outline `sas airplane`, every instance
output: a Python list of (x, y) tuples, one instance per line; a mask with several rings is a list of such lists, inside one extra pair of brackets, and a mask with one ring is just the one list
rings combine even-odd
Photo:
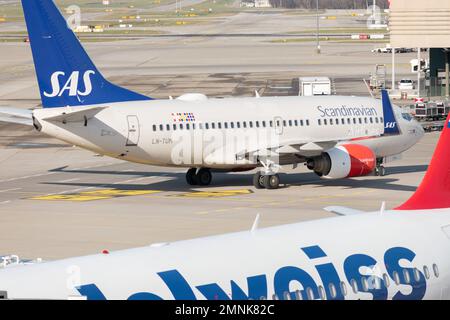
[(0, 271), (0, 295), (14, 299), (75, 299), (104, 300), (109, 299), (154, 300), (170, 299), (191, 300), (203, 299), (214, 300), (278, 299), (282, 300), (407, 299), (450, 299), (450, 162), (450, 119), (449, 115), (427, 172), (421, 184), (408, 201), (393, 210), (384, 210), (384, 203), (379, 211), (365, 212), (343, 207), (329, 207), (325, 209), (341, 216), (258, 230), (258, 218), (250, 231), (171, 243), (162, 243), (146, 247), (30, 265), (11, 264)]
[(260, 168), (253, 178), (255, 188), (277, 189), (280, 182), (277, 172), (282, 165), (296, 165), (303, 163), (321, 177), (331, 179), (369, 175), (374, 171), (378, 175), (385, 175), (383, 163), (413, 146), (423, 135), (422, 127), (398, 107), (392, 107), (388, 95), (383, 91), (382, 101), (369, 98), (345, 96), (319, 97), (260, 97), (250, 98), (208, 99), (205, 95), (192, 93), (168, 100), (156, 100), (114, 85), (107, 81), (95, 66), (55, 5), (52, 0), (22, 0), (43, 107), (32, 111), (7, 108), (0, 109), (0, 120), (34, 125), (37, 130), (64, 141), (100, 154), (136, 163), (187, 168), (186, 180), (189, 185), (210, 185), (213, 171), (244, 171)]

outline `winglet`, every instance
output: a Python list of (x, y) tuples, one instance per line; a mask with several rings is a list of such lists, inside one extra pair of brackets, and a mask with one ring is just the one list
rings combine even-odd
[(381, 92), (382, 96), (383, 116), (384, 120), (384, 135), (399, 135), (400, 131), (397, 120), (396, 120), (392, 104), (391, 103), (390, 98), (387, 91), (386, 90), (382, 90)]
[(393, 210), (422, 210), (431, 209), (450, 208), (450, 113), (447, 117), (444, 127), (425, 176), (414, 194), (402, 205)]

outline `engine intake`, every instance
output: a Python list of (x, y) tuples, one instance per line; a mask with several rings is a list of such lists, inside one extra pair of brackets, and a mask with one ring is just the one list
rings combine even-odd
[(368, 175), (375, 169), (376, 163), (376, 156), (372, 150), (365, 146), (354, 144), (348, 144), (333, 148), (324, 153), (320, 156), (308, 159), (306, 163), (308, 169), (312, 170), (321, 177), (328, 179), (339, 179), (347, 177), (354, 177)]

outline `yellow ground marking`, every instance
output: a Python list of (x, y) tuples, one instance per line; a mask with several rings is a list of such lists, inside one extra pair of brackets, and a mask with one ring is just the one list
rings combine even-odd
[(209, 198), (226, 197), (251, 194), (253, 193), (251, 190), (247, 189), (241, 189), (239, 190), (232, 190), (210, 191), (196, 191), (192, 192), (173, 195), (171, 196), (178, 197), (199, 198)]
[(100, 190), (89, 191), (71, 194), (57, 194), (33, 197), (29, 199), (36, 200), (61, 201), (78, 201), (76, 202), (99, 200), (109, 199), (113, 198), (131, 196), (135, 196), (152, 194), (162, 192), (158, 190), (131, 190), (109, 189), (104, 189)]
[(41, 196), (30, 198), (33, 200), (38, 200), (59, 201), (88, 201), (99, 200), (108, 199), (112, 197), (104, 196), (88, 196), (78, 195), (72, 194), (74, 195), (53, 195)]

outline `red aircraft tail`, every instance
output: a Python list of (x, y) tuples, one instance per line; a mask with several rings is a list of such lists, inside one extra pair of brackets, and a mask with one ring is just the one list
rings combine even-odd
[(403, 204), (394, 210), (420, 210), (429, 209), (450, 208), (450, 114), (449, 114), (444, 125), (444, 127), (425, 176), (414, 194)]

